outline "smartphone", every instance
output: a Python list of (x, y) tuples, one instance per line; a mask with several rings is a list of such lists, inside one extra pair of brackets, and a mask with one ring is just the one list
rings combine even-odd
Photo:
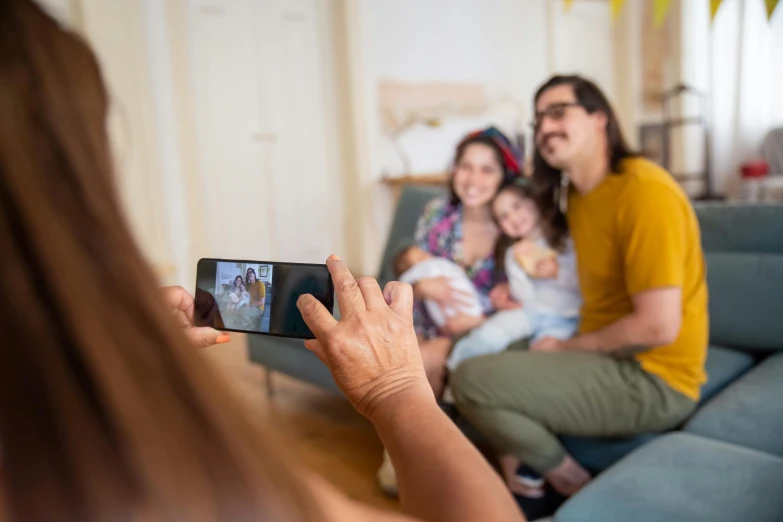
[(304, 321), (296, 305), (298, 298), (303, 294), (311, 294), (333, 314), (334, 302), (334, 286), (326, 265), (203, 258), (197, 263), (194, 321), (195, 326), (209, 326), (220, 330), (304, 339), (311, 339), (315, 337)]

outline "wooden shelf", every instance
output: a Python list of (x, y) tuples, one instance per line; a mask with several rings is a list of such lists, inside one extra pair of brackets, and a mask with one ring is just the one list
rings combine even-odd
[(407, 185), (432, 186), (444, 186), (448, 184), (449, 174), (445, 173), (432, 173), (430, 174), (422, 174), (408, 175), (393, 177), (386, 177), (382, 178), (381, 182), (386, 185), (397, 188)]

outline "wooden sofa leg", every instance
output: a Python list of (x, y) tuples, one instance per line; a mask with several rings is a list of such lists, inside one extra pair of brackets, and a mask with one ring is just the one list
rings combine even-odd
[(275, 392), (273, 378), (273, 370), (265, 366), (265, 380), (267, 395), (268, 398), (272, 398)]

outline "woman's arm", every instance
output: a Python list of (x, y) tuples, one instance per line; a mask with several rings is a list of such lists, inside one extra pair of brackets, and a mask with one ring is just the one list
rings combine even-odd
[(466, 314), (459, 314), (448, 319), (441, 329), (444, 334), (452, 336), (464, 334), (479, 326), (486, 321), (487, 317), (483, 315), (478, 316), (474, 316)]
[(406, 511), (426, 521), (523, 521), (523, 516), (500, 478), (477, 451), (438, 407), (426, 378), (412, 321), (412, 291), (408, 284), (390, 282), (383, 293), (375, 280), (368, 278), (356, 281), (342, 262), (333, 257), (326, 261), (334, 281), (342, 317), (339, 322), (312, 295), (303, 296), (297, 304), (306, 322), (318, 339), (304, 342), (331, 370), (336, 382), (357, 410), (368, 418), (376, 428), (395, 465), (402, 504)]
[(499, 310), (508, 310), (521, 308), (522, 304), (512, 298), (510, 290), (510, 285), (508, 281), (499, 283), (490, 291), (489, 297), (494, 309)]
[(457, 307), (461, 304), (472, 304), (473, 297), (470, 293), (453, 287), (448, 277), (443, 276), (441, 277), (422, 279), (413, 285), (413, 297), (418, 300), (429, 299), (433, 300), (442, 306)]

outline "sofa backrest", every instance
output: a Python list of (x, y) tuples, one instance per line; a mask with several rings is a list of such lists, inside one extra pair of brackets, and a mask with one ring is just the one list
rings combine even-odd
[[(710, 332), (710, 343), (745, 350), (783, 350), (783, 205), (711, 203), (694, 204), (701, 229), (703, 247), (705, 251), (709, 292)], [(394, 256), (403, 246), (412, 243), (417, 222), (428, 202), (435, 197), (443, 195), (447, 192), (440, 188), (408, 186), (404, 188), (399, 199), (378, 275), (379, 282), (383, 285), (394, 278), (391, 264)]]
[(706, 262), (709, 294), (710, 343), (749, 351), (764, 350), (783, 350), (783, 205), (762, 204), (696, 203), (694, 207), (700, 223)]
[(446, 190), (442, 188), (428, 187), (406, 186), (402, 191), (397, 206), (379, 271), (378, 280), (382, 287), (389, 281), (394, 279), (392, 264), (393, 259), (397, 252), (404, 246), (413, 243), (415, 231), (419, 219), (427, 203), (434, 198), (446, 194)]

